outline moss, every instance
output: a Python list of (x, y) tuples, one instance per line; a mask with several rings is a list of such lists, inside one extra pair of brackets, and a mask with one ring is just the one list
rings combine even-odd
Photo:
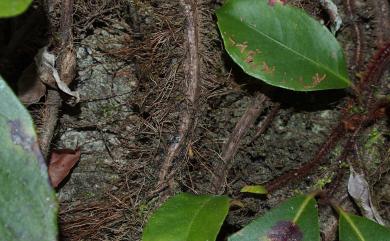
[(147, 205), (149, 204), (141, 204), (140, 206), (139, 204), (138, 211), (139, 216), (141, 216), (141, 217), (148, 213), (150, 209), (151, 208)]
[(382, 134), (381, 133), (378, 129), (379, 128), (373, 128), (370, 133), (369, 132), (368, 138), (364, 147), (367, 148), (371, 148), (375, 145), (379, 143), (379, 144), (383, 144), (384, 143), (384, 139)]
[(139, 217), (144, 220), (145, 219), (146, 219), (154, 212), (152, 212), (156, 207), (157, 209), (157, 205), (159, 202), (158, 198), (154, 198), (145, 203), (141, 203), (138, 207), (137, 213)]
[(93, 192), (89, 192), (89, 191), (85, 193), (85, 197), (87, 198), (91, 198), (95, 197), (95, 194)]
[(340, 156), (344, 148), (342, 145), (338, 145), (333, 149), (332, 154), (332, 155), (336, 157)]
[(301, 190), (297, 189), (293, 189), (295, 190), (292, 190), (293, 196), (297, 195), (301, 195), (305, 194), (305, 192)]
[(363, 108), (359, 106), (353, 106), (350, 111), (352, 114), (361, 114), (365, 112)]
[(315, 190), (322, 190), (327, 184), (331, 183), (333, 178), (334, 178), (335, 173), (333, 172), (329, 172), (328, 167), (320, 167), (320, 173), (325, 173), (314, 183), (313, 188)]
[(376, 170), (378, 166), (382, 163), (381, 156), (381, 152), (385, 142), (385, 139), (383, 135), (380, 130), (376, 127), (373, 127), (370, 132), (363, 141), (362, 162), (366, 164), (366, 169), (371, 173)]
[(342, 168), (349, 169), (350, 166), (349, 163), (345, 162), (343, 162), (339, 164), (339, 168), (342, 169)]
[(103, 118), (109, 119), (113, 117), (118, 111), (118, 106), (117, 106), (113, 103), (107, 103), (104, 105), (102, 105), (100, 111), (99, 115)]

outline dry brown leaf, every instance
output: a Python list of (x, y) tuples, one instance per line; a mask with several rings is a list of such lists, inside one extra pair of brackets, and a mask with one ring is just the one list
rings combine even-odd
[(64, 149), (58, 150), (54, 150), (52, 151), (49, 165), (48, 171), (52, 186), (54, 187), (58, 187), (58, 186), (68, 175), (71, 170), (78, 161), (79, 161), (81, 152), (79, 148), (75, 149), (77, 150)]
[(59, 67), (59, 71), (61, 75), (61, 77), (64, 83), (68, 85), (73, 81), (76, 75), (76, 54), (74, 50), (73, 51), (73, 46), (70, 46), (65, 49), (63, 53), (59, 58), (59, 63), (64, 63)]
[(56, 85), (62, 92), (74, 97), (74, 103), (78, 103), (80, 99), (79, 92), (77, 91), (73, 91), (69, 89), (68, 84), (72, 81), (75, 74), (76, 56), (72, 49), (67, 49), (62, 58), (62, 61), (66, 61), (65, 66), (60, 67), (62, 72), (62, 77), (69, 78), (69, 80), (61, 79), (60, 74), (56, 68), (56, 57), (53, 53), (48, 52), (47, 47), (42, 47), (39, 51), (35, 58), (38, 68), (38, 72), (41, 77), (42, 81), (50, 86), (53, 86), (53, 78)]

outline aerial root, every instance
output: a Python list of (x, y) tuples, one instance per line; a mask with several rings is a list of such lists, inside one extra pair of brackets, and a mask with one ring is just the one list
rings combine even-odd
[(265, 107), (264, 103), (268, 98), (264, 95), (260, 93), (253, 97), (250, 105), (239, 121), (237, 123), (234, 129), (230, 135), (227, 142), (225, 143), (223, 147), (221, 156), (222, 162), (216, 167), (215, 172), (216, 176), (213, 182), (214, 193), (220, 194), (224, 192), (225, 188), (225, 184), (228, 172), (233, 163), (234, 156), (235, 156), (241, 144), (241, 141), (247, 132), (253, 125), (260, 114), (261, 114)]
[(182, 116), (178, 134), (177, 141), (170, 145), (166, 156), (162, 164), (157, 185), (157, 189), (159, 189), (163, 186), (168, 184), (173, 175), (169, 173), (175, 159), (177, 159), (184, 150), (190, 138), (192, 131), (195, 127), (196, 122), (195, 118), (198, 106), (200, 79), (199, 39), (198, 18), (197, 0), (180, 0), (183, 7), (187, 22), (186, 35), (186, 49), (188, 49), (186, 61), (184, 66), (185, 70), (185, 80), (187, 81), (186, 88), (186, 108), (183, 109), (181, 116)]

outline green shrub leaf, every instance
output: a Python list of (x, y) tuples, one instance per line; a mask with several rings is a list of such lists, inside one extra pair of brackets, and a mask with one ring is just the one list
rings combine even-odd
[(57, 239), (57, 206), (55, 194), (49, 183), (45, 162), (39, 149), (35, 132), (31, 118), (26, 110), (0, 76), (0, 160), (0, 229), (0, 240), (7, 240), (52, 241)]
[(10, 17), (23, 13), (28, 7), (31, 4), (32, 0), (0, 0), (0, 17)]
[(321, 24), (300, 9), (279, 3), (269, 4), (267, 0), (230, 0), (217, 11), (218, 25), (227, 51), (232, 58), (245, 72), (254, 77), (261, 79), (267, 83), (275, 86), (298, 91), (308, 91), (346, 88), (351, 84), (346, 68), (343, 52), (334, 36)]
[(366, 218), (347, 213), (339, 209), (339, 239), (343, 241), (390, 241), (390, 229), (384, 227)]
[(158, 209), (151, 217), (144, 231), (143, 237), (142, 241), (214, 241), (227, 214), (229, 207), (229, 198), (220, 196), (201, 195), (197, 196), (183, 193), (171, 198)]
[(320, 241), (320, 234), (318, 220), (318, 213), (316, 207), (316, 203), (313, 196), (306, 196), (302, 195), (290, 199), (282, 204), (278, 207), (271, 210), (261, 217), (257, 219), (241, 230), (230, 237), (228, 241), (250, 241), (257, 240), (261, 241), (278, 240), (314, 241)]
[(245, 193), (262, 194), (267, 194), (268, 192), (264, 186), (260, 185), (247, 185), (245, 186), (239, 191)]

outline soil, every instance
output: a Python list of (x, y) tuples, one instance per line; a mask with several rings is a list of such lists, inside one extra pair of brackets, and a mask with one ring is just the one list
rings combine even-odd
[[(278, 187), (266, 197), (239, 193), (244, 185), (269, 183), (288, 171), (297, 169), (312, 159), (337, 125), (353, 94), (351, 90), (308, 93), (293, 92), (271, 87), (243, 73), (230, 59), (224, 49), (216, 24), (215, 10), (223, 3), (213, 0), (193, 1), (197, 9), (199, 41), (199, 88), (195, 106), (188, 98), (187, 91), (190, 85), (188, 75), (187, 17), (181, 1), (155, 0), (77, 0), (74, 9), (74, 43), (77, 59), (77, 75), (71, 87), (79, 92), (81, 100), (76, 106), (64, 104), (61, 109), (51, 149), (81, 147), (81, 159), (70, 175), (57, 190), (61, 206), (60, 217), (61, 240), (141, 240), (142, 229), (150, 216), (168, 197), (181, 192), (200, 194), (224, 194), (243, 203), (244, 207), (231, 208), (220, 236), (222, 240), (291, 196), (320, 189), (331, 190), (331, 198), (342, 201), (345, 208), (352, 212), (361, 212), (348, 198), (347, 183), (351, 166), (364, 172), (370, 186), (374, 203), (385, 221), (390, 222), (390, 157), (389, 122), (385, 117), (366, 127), (353, 138), (353, 154), (343, 159), (342, 154), (348, 142), (348, 135), (343, 136), (334, 148), (329, 148), (322, 162), (303, 177), (288, 180), (288, 185)], [(336, 36), (345, 51), (351, 78), (357, 82), (368, 65), (369, 59), (389, 38), (389, 1), (358, 0), (348, 1), (335, 0), (343, 24)], [(262, 104), (264, 109), (240, 140), (237, 152), (231, 162), (221, 189), (215, 190), (215, 180), (220, 167), (224, 166), (222, 156), (225, 146), (236, 125), (259, 93), (268, 97)], [(288, 3), (301, 8), (325, 23), (332, 22), (326, 10), (318, 1), (294, 0)], [(334, 218), (333, 211), (320, 205), (321, 225), (324, 240), (334, 240), (335, 230), (328, 230)], [(390, 91), (390, 76), (388, 68), (372, 91), (377, 95), (388, 95)], [(161, 183), (161, 170), (171, 147), (181, 145), (168, 167), (167, 176)], [(182, 120), (187, 114), (191, 122), (184, 139), (180, 133)], [(3, 60), (0, 72), (11, 80), (17, 80), (17, 72), (3, 72), (14, 68), (6, 68)], [(274, 111), (274, 115), (264, 132), (254, 139), (260, 127)], [(46, 125), (36, 117), (38, 132)], [(35, 112), (43, 106), (38, 103), (29, 108)], [(40, 39), (35, 49), (45, 45), (47, 41)], [(357, 41), (355, 25), (361, 30)], [(352, 2), (353, 12), (348, 11), (348, 2)]]

